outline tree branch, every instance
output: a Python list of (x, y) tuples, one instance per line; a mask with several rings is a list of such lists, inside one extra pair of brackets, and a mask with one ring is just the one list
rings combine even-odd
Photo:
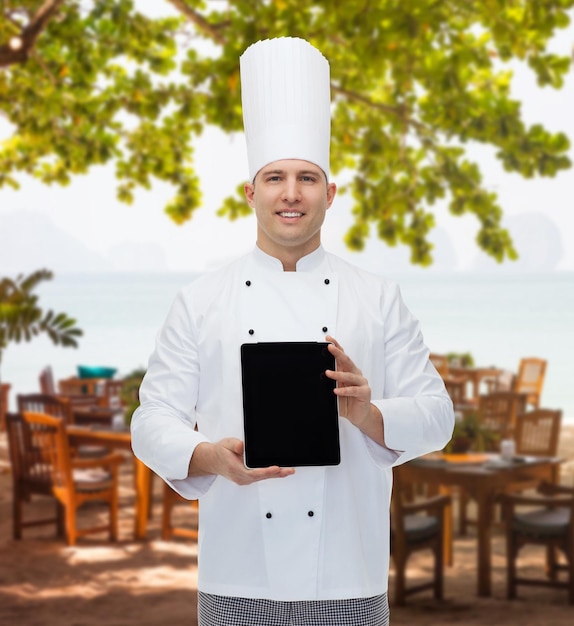
[(45, 0), (44, 4), (40, 7), (31, 19), (28, 25), (21, 29), (20, 34), (13, 37), (9, 43), (0, 46), (0, 67), (5, 67), (19, 63), (24, 63), (28, 59), (39, 36), (46, 27), (48, 22), (56, 13), (65, 0)]
[(400, 118), (406, 124), (415, 128), (420, 131), (426, 131), (428, 130), (426, 126), (420, 122), (408, 116), (408, 108), (404, 105), (392, 106), (379, 103), (373, 101), (367, 97), (359, 93), (352, 91), (331, 83), (331, 87), (332, 91), (343, 95), (351, 100), (355, 100), (371, 107), (396, 116)]
[(223, 45), (226, 43), (225, 38), (220, 35), (218, 27), (217, 27), (210, 23), (200, 14), (187, 5), (184, 0), (166, 0), (171, 4), (179, 11), (190, 21), (197, 26), (197, 28), (210, 36), (218, 44)]

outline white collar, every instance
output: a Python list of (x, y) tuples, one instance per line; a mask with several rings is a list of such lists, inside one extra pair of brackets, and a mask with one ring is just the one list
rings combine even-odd
[[(296, 271), (312, 271), (319, 268), (326, 258), (326, 250), (320, 245), (315, 250), (301, 258), (296, 265)], [(253, 252), (257, 264), (270, 270), (275, 271), (283, 271), (283, 265), (280, 260), (266, 253), (256, 245)]]

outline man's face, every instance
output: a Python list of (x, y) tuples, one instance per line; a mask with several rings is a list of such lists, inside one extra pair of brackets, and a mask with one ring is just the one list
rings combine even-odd
[(273, 162), (260, 170), (257, 174), (253, 184), (249, 183), (245, 184), (245, 192), (248, 203), (255, 210), (258, 226), (258, 245), (265, 252), (282, 260), (286, 257), (299, 259), (316, 249), (320, 243), (320, 230), (324, 220), (326, 211), (332, 204), (336, 191), (336, 184), (327, 182), (324, 172), (317, 166), (305, 160), (288, 159)]

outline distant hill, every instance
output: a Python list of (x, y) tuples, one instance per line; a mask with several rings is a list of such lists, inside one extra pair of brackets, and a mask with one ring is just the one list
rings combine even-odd
[(104, 272), (112, 269), (112, 264), (103, 257), (57, 227), (49, 217), (42, 213), (28, 210), (20, 210), (9, 213), (0, 213), (0, 273), (7, 274), (25, 273), (45, 267), (57, 273), (84, 272)]
[(166, 271), (166, 260), (164, 250), (155, 242), (125, 242), (112, 246), (105, 256), (91, 249), (58, 227), (49, 216), (38, 211), (22, 209), (8, 213), (0, 213), (0, 275), (14, 275), (20, 273), (27, 273), (44, 267), (58, 273), (74, 273), (160, 271)]

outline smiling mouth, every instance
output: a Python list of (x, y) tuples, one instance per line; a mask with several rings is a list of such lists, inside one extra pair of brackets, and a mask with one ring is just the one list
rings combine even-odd
[(284, 218), (296, 218), (301, 217), (304, 215), (303, 214), (299, 212), (290, 211), (287, 211), (283, 212), (279, 212), (278, 215)]

